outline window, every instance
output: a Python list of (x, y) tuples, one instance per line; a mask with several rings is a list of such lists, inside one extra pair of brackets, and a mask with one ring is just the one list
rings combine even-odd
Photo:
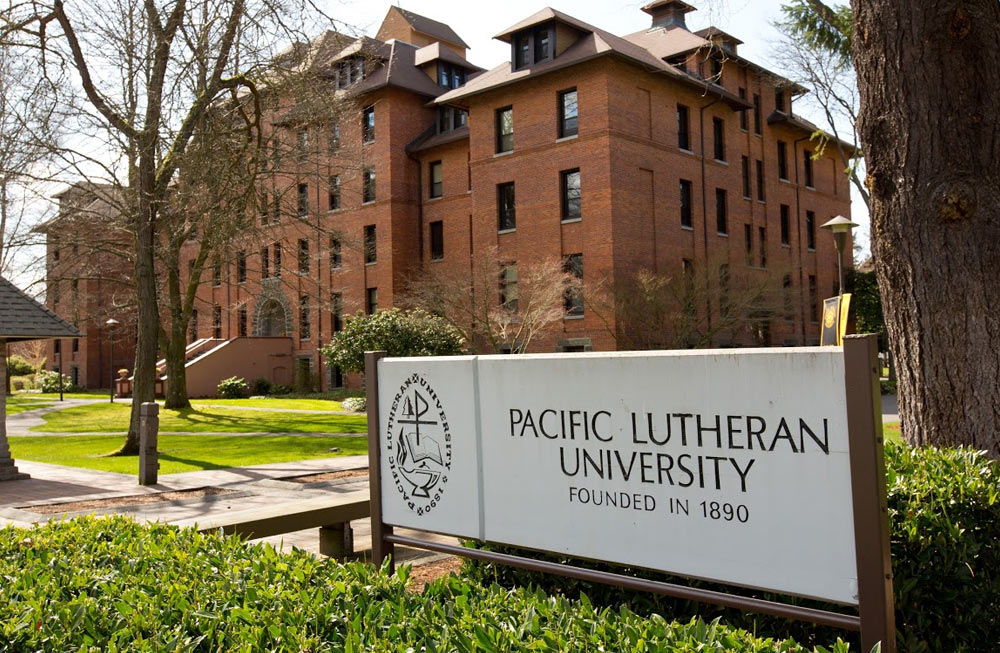
[(807, 246), (809, 250), (815, 250), (815, 213), (812, 211), (806, 211), (806, 226)]
[(692, 181), (681, 179), (679, 188), (680, 192), (680, 215), (682, 227), (692, 228)]
[(713, 132), (714, 154), (714, 158), (719, 161), (725, 161), (724, 121), (720, 118), (713, 118)]
[(280, 221), (281, 210), (280, 207), (280, 194), (275, 190), (272, 194), (272, 222), (276, 222)]
[(731, 311), (730, 296), (729, 297), (730, 283), (729, 264), (721, 264), (719, 271), (719, 281), (720, 297), (719, 302), (720, 308), (720, 312), (723, 317), (728, 317)]
[(785, 92), (779, 89), (775, 89), (775, 110), (782, 113), (786, 113)]
[(790, 244), (790, 209), (788, 205), (782, 204), (780, 206), (780, 221), (781, 243), (786, 246)]
[(260, 221), (261, 225), (267, 225), (270, 215), (269, 217), (270, 208), (268, 204), (267, 193), (262, 193), (259, 198), (260, 214)]
[(273, 258), (273, 268), (275, 277), (281, 277), (282, 250), (281, 243), (279, 242), (274, 244), (272, 248)]
[(459, 108), (449, 107), (438, 107), (438, 122), (437, 129), (438, 133), (443, 133), (458, 129), (467, 123), (467, 113)]
[(73, 338), (71, 344), (71, 352), (74, 353), (78, 353), (79, 351), (79, 339), (77, 338)]
[[(747, 110), (742, 110), (739, 114), (739, 123), (741, 131), (748, 131), (748, 119)], [(740, 87), (738, 90), (738, 94), (740, 99), (745, 101), (747, 98), (747, 93), (746, 88)]]
[(264, 246), (261, 250), (261, 275), (262, 279), (266, 279), (270, 277), (269, 266), (269, 248)]
[(198, 339), (198, 313), (197, 309), (192, 309), (189, 321), (189, 341), (193, 342)]
[(298, 268), (300, 274), (308, 274), (310, 270), (310, 248), (308, 239), (303, 239), (298, 240)]
[(787, 158), (787, 144), (783, 141), (777, 141), (777, 155), (778, 173), (779, 179), (788, 181)]
[(744, 225), (745, 245), (745, 262), (747, 266), (753, 265), (753, 240), (752, 227), (749, 223)]
[(575, 278), (579, 285), (568, 288), (564, 296), (564, 306), (567, 316), (582, 316), (584, 312), (582, 285), (583, 275), (583, 255), (580, 253), (568, 255), (564, 261), (564, 270)]
[(309, 299), (307, 295), (300, 295), (299, 302), (299, 331), (301, 340), (307, 340), (311, 338), (311, 325)]
[(435, 221), (430, 223), (430, 256), (431, 260), (440, 260), (444, 258), (443, 225), (443, 221)]
[(246, 304), (238, 307), (238, 331), (239, 337), (246, 337), (248, 334), (248, 317)]
[(329, 129), (328, 136), (328, 151), (332, 154), (339, 151), (341, 143), (341, 133), (339, 124), (332, 124)]
[(53, 262), (55, 263), (59, 263), (60, 259), (60, 250), (56, 247), (53, 251)]
[(464, 84), (466, 79), (466, 71), (462, 68), (452, 64), (440, 60), (437, 62), (438, 84), (443, 87), (454, 89)]
[(759, 94), (753, 94), (753, 109), (754, 129), (754, 133), (758, 135), (762, 135), (761, 116), (761, 100)]
[(363, 109), (362, 120), (362, 137), (363, 143), (372, 143), (375, 139), (375, 111), (374, 106), (370, 106)]
[(307, 128), (302, 128), (297, 130), (296, 135), (297, 158), (301, 162), (305, 161), (307, 158), (309, 146), (309, 132)]
[(375, 202), (376, 198), (376, 187), (375, 170), (374, 166), (369, 166), (364, 168), (363, 173), (363, 203)]
[(429, 176), (430, 180), (430, 198), (438, 198), (442, 197), (443, 189), (443, 167), (441, 161), (435, 161), (430, 163), (430, 172)]
[(514, 144), (514, 127), (513, 110), (511, 106), (496, 110), (495, 118), (496, 144), (496, 153), (502, 153), (512, 151)]
[(747, 156), (741, 156), (741, 170), (743, 197), (746, 199), (751, 199), (752, 195), (751, 194), (750, 169), (749, 160)]
[(764, 173), (763, 162), (760, 160), (756, 160), (757, 193), (757, 200), (761, 202), (765, 202), (765, 194)]
[(374, 314), (378, 309), (378, 293), (377, 288), (368, 288), (366, 291), (366, 314)]
[(579, 219), (582, 217), (582, 206), (580, 172), (578, 168), (571, 170), (560, 172), (561, 212), (563, 221)]
[[(212, 267), (212, 286), (217, 287), (221, 286), (221, 265), (218, 259), (214, 259)], [(75, 285), (74, 287), (74, 293), (75, 291)]]
[(217, 339), (222, 338), (222, 312), (220, 306), (213, 306), (213, 337)]
[(308, 184), (299, 184), (297, 188), (297, 215), (300, 217), (304, 217), (308, 215), (309, 211), (309, 201)]
[(766, 232), (766, 228), (762, 226), (758, 226), (758, 242), (759, 262), (760, 268), (765, 268), (767, 264)]
[(686, 105), (677, 104), (677, 111), (678, 135), (678, 148), (685, 150), (690, 151), (689, 113), (689, 109)]
[(558, 134), (559, 138), (574, 136), (578, 134), (578, 98), (576, 88), (564, 91), (558, 94), (559, 127)]
[(710, 60), (711, 72), (711, 81), (717, 85), (722, 86), (723, 63), (718, 57), (714, 57)]
[(377, 262), (377, 246), (376, 225), (366, 225), (364, 228), (364, 262), (367, 264), (371, 264)]
[(804, 169), (805, 187), (814, 188), (813, 165), (812, 153), (806, 149), (803, 153), (804, 161)]
[(61, 339), (55, 339), (54, 342), (54, 353), (57, 354), (61, 353)]
[(818, 298), (816, 276), (814, 275), (808, 275), (809, 299), (809, 306), (811, 311), (810, 320), (813, 322), (818, 322), (821, 311)]
[(518, 307), (517, 274), (517, 267), (516, 263), (511, 263), (501, 267), (500, 280), (500, 303), (503, 308), (512, 311), (517, 311)]
[(341, 242), (337, 237), (330, 237), (329, 243), (330, 253), (330, 265), (331, 269), (339, 269), (342, 263)]
[(342, 331), (343, 327), (343, 304), (342, 293), (331, 293), (332, 332), (336, 333)]
[(504, 231), (516, 229), (515, 196), (515, 187), (513, 181), (497, 185), (498, 231)]
[(521, 31), (515, 34), (512, 40), (512, 59), (516, 70), (554, 58), (554, 41), (555, 37), (553, 25), (548, 24)]
[(341, 89), (349, 87), (352, 84), (365, 78), (365, 64), (364, 57), (350, 57), (340, 61), (336, 66), (336, 88)]
[(717, 232), (721, 234), (727, 234), (728, 232), (727, 194), (726, 189), (716, 188)]
[(784, 319), (788, 321), (793, 321), (794, 317), (792, 291), (792, 279), (790, 274), (785, 274), (783, 278), (783, 292), (784, 314)]
[(340, 176), (338, 175), (333, 175), (329, 177), (329, 210), (332, 211), (340, 209), (341, 205)]

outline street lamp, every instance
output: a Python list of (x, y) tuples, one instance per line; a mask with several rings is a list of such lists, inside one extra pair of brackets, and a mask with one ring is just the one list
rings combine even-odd
[(860, 225), (842, 216), (838, 216), (820, 226), (831, 230), (833, 234), (838, 255), (839, 295), (844, 295), (843, 251), (846, 245), (847, 235), (855, 228)]
[(120, 322), (110, 317), (105, 323), (109, 330), (109, 336), (111, 379), (110, 402), (114, 403), (115, 387), (115, 375), (113, 351), (114, 341), (114, 329)]

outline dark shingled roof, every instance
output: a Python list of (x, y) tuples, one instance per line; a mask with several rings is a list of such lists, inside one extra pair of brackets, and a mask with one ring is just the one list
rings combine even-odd
[(413, 29), (427, 35), (468, 49), (469, 47), (449, 25), (420, 15), (404, 9), (400, 7), (391, 7), (396, 10), (403, 16)]
[(0, 276), (0, 338), (4, 338), (9, 342), (15, 341), (67, 337), (80, 337), (80, 332), (70, 324), (30, 297), (7, 280)]

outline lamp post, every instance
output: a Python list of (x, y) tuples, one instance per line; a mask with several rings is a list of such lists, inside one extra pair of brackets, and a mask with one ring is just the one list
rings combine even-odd
[(846, 245), (847, 235), (859, 225), (853, 222), (849, 219), (842, 216), (838, 216), (820, 226), (823, 228), (829, 229), (833, 234), (838, 255), (839, 295), (843, 295), (844, 291), (843, 252)]
[(115, 375), (113, 351), (114, 343), (114, 329), (120, 322), (111, 317), (105, 323), (109, 330), (109, 346), (110, 350), (109, 354), (111, 373), (111, 379), (110, 402), (114, 403), (115, 387)]

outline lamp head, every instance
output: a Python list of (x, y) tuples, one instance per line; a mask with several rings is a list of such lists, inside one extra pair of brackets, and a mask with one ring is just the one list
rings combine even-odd
[(113, 328), (117, 326), (120, 322), (113, 318), (109, 318), (105, 323), (109, 328)]
[(843, 233), (848, 233), (860, 225), (843, 216), (836, 216), (836, 217), (825, 223), (820, 227), (830, 229), (834, 234)]

